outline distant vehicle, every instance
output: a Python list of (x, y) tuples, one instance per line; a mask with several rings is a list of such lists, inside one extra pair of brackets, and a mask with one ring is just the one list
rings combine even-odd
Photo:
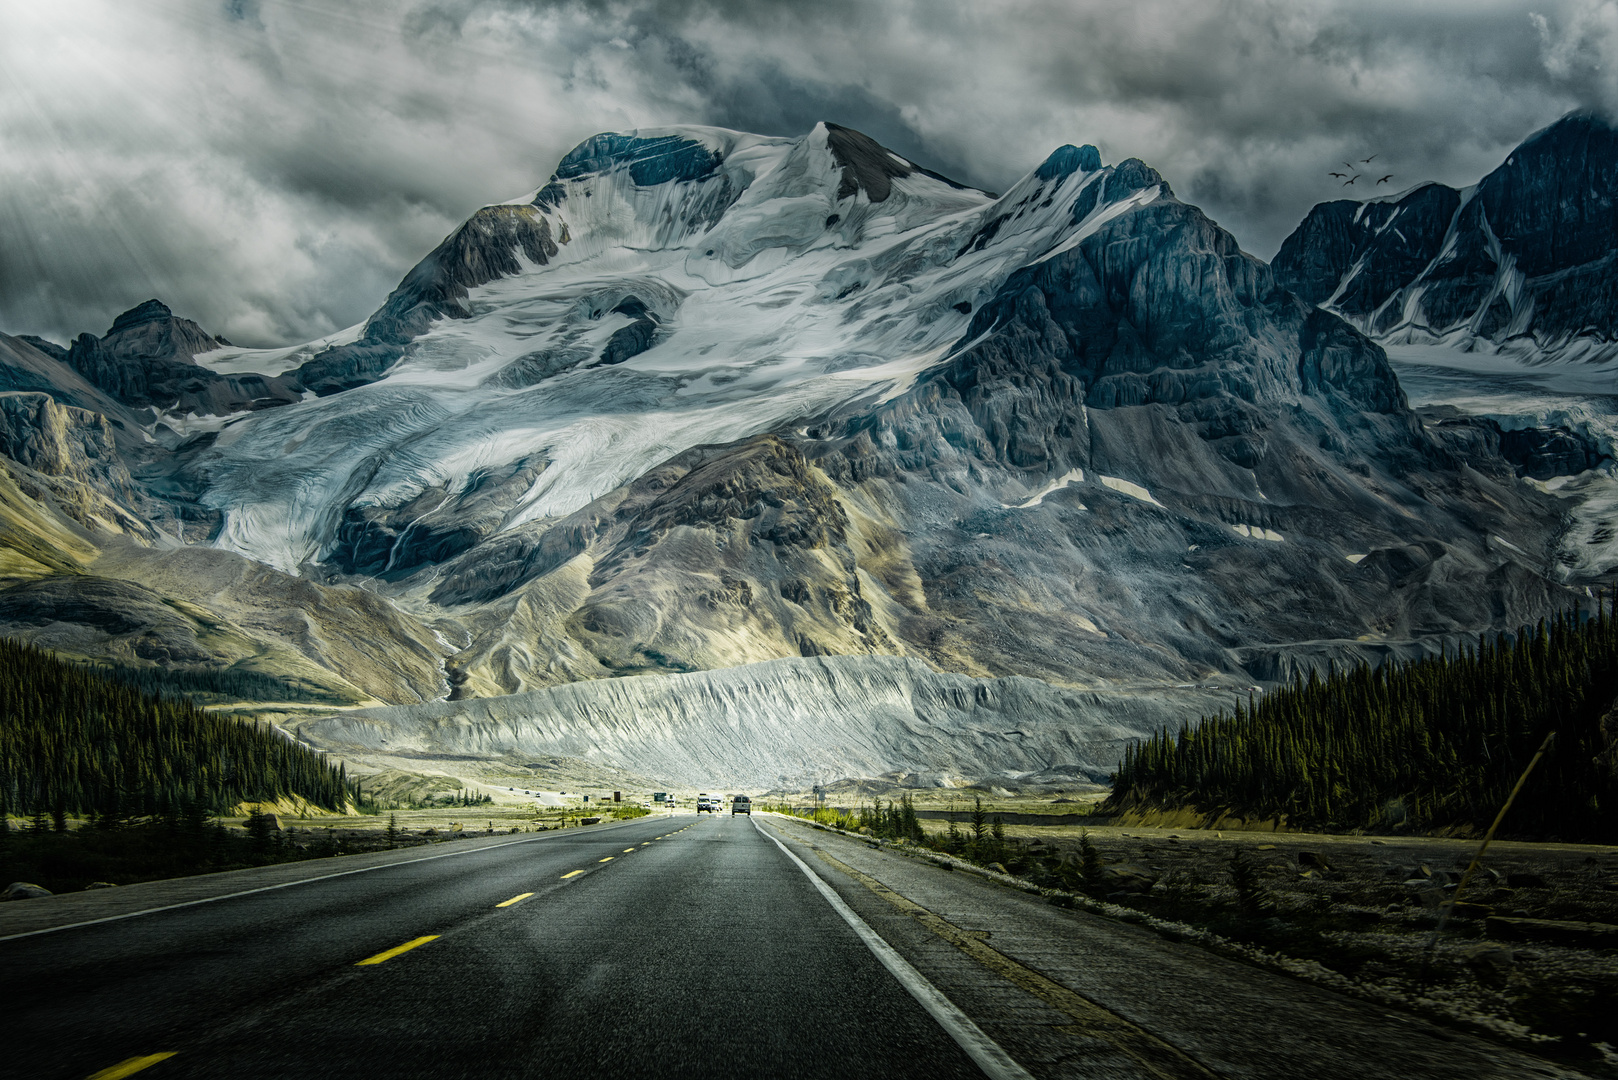
[(732, 803), (732, 815), (739, 813), (743, 813), (751, 815), (751, 808), (750, 797), (743, 795), (738, 795), (733, 798)]
[(715, 812), (715, 804), (713, 798), (706, 793), (700, 793), (697, 802), (697, 812)]

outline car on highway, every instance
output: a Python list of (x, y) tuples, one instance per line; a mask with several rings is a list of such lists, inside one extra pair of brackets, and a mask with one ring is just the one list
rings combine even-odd
[(715, 800), (710, 796), (704, 793), (698, 795), (697, 808), (697, 812), (715, 812)]
[(743, 813), (751, 815), (751, 805), (750, 798), (745, 795), (736, 795), (732, 801), (732, 815)]

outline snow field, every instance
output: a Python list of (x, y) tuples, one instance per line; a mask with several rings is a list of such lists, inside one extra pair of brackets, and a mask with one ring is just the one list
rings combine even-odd
[[(383, 380), (341, 394), (243, 418), (224, 429), (208, 463), (206, 501), (226, 515), (219, 544), (286, 570), (330, 556), (344, 511), (351, 505), (393, 506), (434, 485), (459, 492), (475, 472), (539, 454), (549, 463), (504, 526), (566, 515), (687, 448), (777, 430), (862, 397), (878, 402), (905, 392), (922, 372), (950, 358), (978, 307), (1017, 269), (1072, 247), (1110, 218), (1157, 199), (1158, 188), (1130, 192), (1074, 221), (1074, 202), (1107, 172), (1076, 171), (1043, 181), (1031, 173), (998, 200), (919, 174), (893, 179), (888, 199), (873, 204), (864, 191), (838, 199), (842, 174), (820, 127), (801, 139), (767, 139), (714, 129), (660, 129), (640, 136), (678, 135), (722, 154), (712, 175), (641, 187), (623, 166), (563, 181), (556, 205), (538, 204), (563, 242), (555, 259), (473, 290), (465, 303), (472, 317), (437, 321)], [(599, 363), (602, 347), (635, 318), (612, 310), (633, 296), (656, 324), (650, 348), (614, 366)], [(1155, 504), (1149, 493), (1127, 481), (1102, 478), (1113, 489)], [(208, 354), (213, 364), (248, 364), (247, 352)], [(273, 368), (313, 344), (259, 357)], [(991, 238), (979, 231), (1000, 217)]]

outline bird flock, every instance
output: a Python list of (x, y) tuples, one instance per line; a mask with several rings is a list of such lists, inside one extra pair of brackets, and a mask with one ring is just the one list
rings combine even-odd
[[(1329, 171), (1328, 175), (1342, 181), (1342, 186), (1350, 186), (1367, 173), (1362, 170), (1362, 166), (1367, 166), (1377, 158), (1379, 154), (1374, 154), (1369, 157), (1360, 160), (1358, 164), (1346, 161), (1342, 163), (1348, 172)], [(1386, 174), (1375, 181), (1373, 186), (1380, 185), (1391, 181), (1394, 174)]]

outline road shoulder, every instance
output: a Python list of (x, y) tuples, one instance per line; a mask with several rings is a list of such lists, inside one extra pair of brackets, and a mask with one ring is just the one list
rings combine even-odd
[[(964, 994), (957, 958), (967, 959), (978, 986), (1010, 986), (1041, 1007), (1068, 1016), (1067, 1031), (1046, 1031), (1037, 1041), (1045, 1068), (1019, 1057), (1037, 1075), (1072, 1075), (1059, 1063), (1091, 1059), (1098, 1040), (1129, 1059), (1137, 1076), (1207, 1075), (1364, 1080), (1450, 1073), (1479, 1077), (1577, 1077), (1576, 1072), (1472, 1035), (1457, 1032), (1164, 938), (1146, 929), (1082, 912), (1053, 907), (1043, 899), (844, 836), (773, 814), (767, 821), (841, 896), (926, 976), (946, 957), (940, 977)], [(1030, 1041), (974, 1014), (966, 1002), (956, 1001), (1014, 1055)], [(1081, 1042), (1064, 1055), (1049, 1044), (1067, 1039)], [(1006, 998), (1003, 988), (988, 997)]]

